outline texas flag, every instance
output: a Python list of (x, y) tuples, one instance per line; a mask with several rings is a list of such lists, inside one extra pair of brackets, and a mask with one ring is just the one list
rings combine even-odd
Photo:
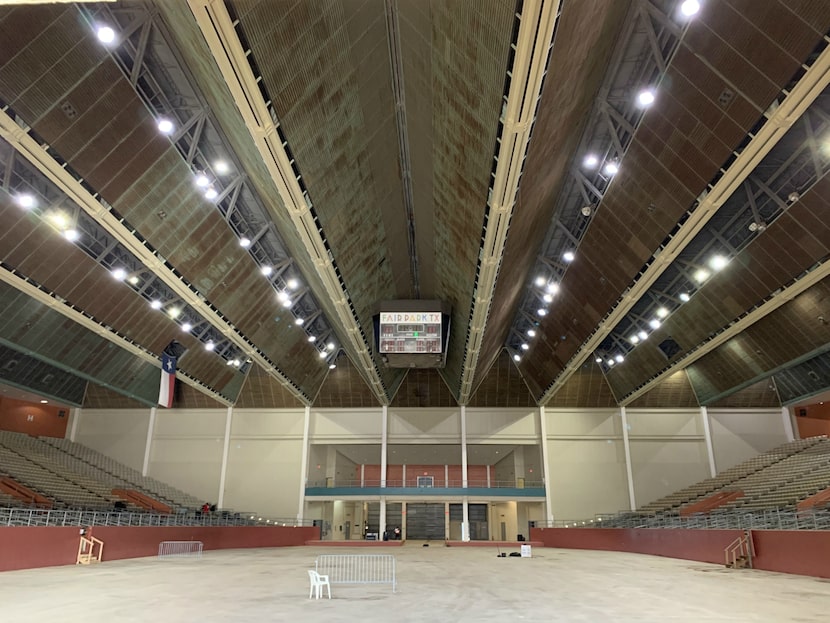
[(162, 367), (158, 403), (164, 407), (171, 408), (173, 403), (175, 379), (176, 367), (177, 358), (162, 352)]

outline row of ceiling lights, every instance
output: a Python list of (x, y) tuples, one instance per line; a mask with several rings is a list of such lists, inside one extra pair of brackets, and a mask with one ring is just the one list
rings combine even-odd
[[(194, 181), (195, 185), (203, 191), (203, 195), (206, 200), (213, 201), (219, 197), (219, 193), (216, 189), (219, 180), (211, 180), (206, 171), (196, 171)], [(277, 297), (283, 307), (290, 310), (293, 306), (293, 302), (288, 290), (295, 291), (299, 288), (299, 282), (293, 278), (286, 281), (286, 288), (277, 291)], [(116, 32), (109, 26), (99, 24), (96, 28), (96, 35), (99, 41), (107, 46), (114, 46), (117, 42)], [(174, 121), (167, 117), (161, 116), (156, 119), (158, 132), (166, 136), (172, 136), (177, 128)], [(214, 162), (212, 168), (217, 175), (226, 175), (231, 172), (231, 168), (226, 161), (220, 159)], [(325, 359), (335, 352), (336, 346), (333, 342), (329, 342), (322, 347), (315, 346), (320, 359)], [(252, 245), (252, 240), (243, 234), (238, 238), (239, 245), (245, 249), (250, 249)], [(274, 269), (270, 264), (259, 267), (261, 272), (269, 281)], [(181, 309), (173, 307), (167, 312), (174, 319), (181, 313)], [(301, 326), (306, 322), (302, 316), (296, 315), (294, 321), (295, 326)], [(312, 344), (317, 343), (317, 337), (309, 332), (307, 341)], [(154, 301), (150, 305), (159, 310), (163, 305), (158, 301)], [(184, 323), (181, 328), (188, 332), (193, 328), (189, 323)], [(215, 346), (213, 342), (207, 342), (204, 347), (208, 350), (213, 350)], [(329, 365), (329, 369), (334, 369), (337, 365), (332, 361)], [(238, 360), (232, 360), (231, 364), (239, 366)]]
[[(600, 170), (608, 182), (620, 171), (620, 161), (618, 157), (613, 157), (603, 162), (600, 156), (591, 151), (582, 158), (582, 166), (588, 170)], [(559, 290), (559, 284), (543, 276), (538, 276), (534, 281), (534, 286), (540, 289), (542, 304), (536, 311), (536, 315), (542, 318), (548, 315), (548, 307)], [(657, 95), (655, 88), (649, 86), (639, 91), (636, 96), (636, 105), (645, 111), (655, 103)], [(688, 19), (699, 13), (700, 7), (698, 0), (685, 0), (681, 5), (679, 10), (683, 19)], [(604, 359), (597, 355), (597, 363), (604, 362), (611, 366), (624, 360), (623, 355), (617, 354), (612, 358)], [(702, 284), (711, 274), (704, 269), (699, 269), (694, 276), (695, 280)], [(576, 257), (574, 251), (568, 250), (562, 254), (561, 259), (566, 265), (572, 263)], [(633, 344), (647, 338), (645, 331), (639, 331), (631, 340)], [(720, 267), (713, 266), (713, 271), (723, 268), (725, 260), (719, 256), (712, 261)], [(537, 335), (536, 323), (525, 332), (530, 339)], [(593, 208), (588, 206), (582, 209), (582, 214), (588, 218), (593, 214)], [(530, 345), (526, 340), (519, 345), (520, 350), (525, 352), (530, 349)], [(654, 318), (649, 324), (653, 330), (660, 327), (660, 321)], [(668, 315), (668, 311), (661, 307), (662, 312), (658, 309), (658, 316), (663, 318)], [(513, 354), (514, 361), (520, 362), (523, 356), (518, 352)], [(679, 296), (684, 302), (688, 300), (689, 295), (685, 293)]]

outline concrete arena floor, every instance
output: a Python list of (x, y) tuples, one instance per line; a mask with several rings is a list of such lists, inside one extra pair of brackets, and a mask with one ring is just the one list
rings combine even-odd
[(367, 549), (308, 547), (207, 552), (201, 560), (157, 560), (152, 558), (118, 561), (91, 567), (62, 567), (0, 573), (0, 621), (22, 623), (53, 620), (63, 622), (241, 622), (278, 621), (379, 623), (524, 621), (541, 622), (801, 622), (826, 621), (830, 603), (830, 581), (761, 571), (727, 570), (716, 565), (631, 554), (536, 548), (532, 559), (498, 558), (492, 548), (450, 548), (408, 543), (403, 547), (382, 552), (396, 555), (399, 587), (395, 595), (388, 586), (333, 586), (333, 600), (308, 600), (307, 570), (319, 553), (369, 553)]

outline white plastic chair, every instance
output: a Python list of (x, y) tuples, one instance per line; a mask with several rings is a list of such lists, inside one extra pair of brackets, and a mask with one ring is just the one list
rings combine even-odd
[(315, 593), (315, 599), (321, 599), (322, 587), (325, 586), (328, 592), (328, 598), (331, 599), (331, 588), (328, 575), (321, 575), (314, 570), (308, 570), (310, 585), (309, 599), (311, 598), (313, 593)]

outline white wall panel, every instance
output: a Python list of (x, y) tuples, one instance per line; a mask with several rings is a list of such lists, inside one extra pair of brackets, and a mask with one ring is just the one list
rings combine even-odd
[(760, 453), (787, 442), (786, 434), (780, 408), (772, 409), (709, 409), (716, 466), (718, 472), (725, 470)]
[(534, 409), (496, 409), (466, 408), (466, 416), (467, 438), (470, 442), (475, 441), (479, 443), (533, 443), (538, 441), (538, 411)]
[(289, 436), (302, 438), (304, 421), (304, 409), (284, 410), (234, 409), (233, 416), (231, 434), (235, 438), (251, 436), (260, 438), (273, 436), (281, 438)]
[(202, 438), (187, 438), (183, 437), (155, 439), (153, 442), (148, 472), (149, 476), (170, 484), (177, 488), (213, 504), (217, 501), (223, 446), (223, 432), (218, 436), (213, 435)]
[(143, 467), (144, 451), (150, 415), (150, 408), (144, 409), (83, 409), (79, 421), (75, 441), (100, 452), (132, 468), (140, 471)]
[(699, 408), (677, 410), (657, 409), (634, 409), (626, 408), (626, 416), (629, 427), (629, 434), (631, 439), (638, 437), (653, 437), (675, 438), (679, 436), (704, 436), (704, 431)]
[(457, 442), (460, 438), (460, 409), (424, 409), (410, 408), (393, 409), (389, 408), (388, 413), (389, 421), (388, 434), (390, 443), (400, 443), (407, 440), (422, 442), (429, 441), (440, 442), (450, 440)]
[(356, 443), (378, 442), (381, 437), (381, 426), (382, 410), (378, 409), (344, 409), (310, 410), (310, 439), (317, 443), (329, 442)]
[(642, 506), (654, 500), (709, 477), (708, 459), (704, 440), (675, 441), (667, 440), (642, 440), (630, 439), (630, 448), (635, 497), (637, 506)]
[(545, 409), (547, 421), (547, 432), (549, 437), (575, 436), (602, 437), (621, 435), (621, 430), (619, 426), (619, 410), (615, 409), (583, 410), (571, 409)]

